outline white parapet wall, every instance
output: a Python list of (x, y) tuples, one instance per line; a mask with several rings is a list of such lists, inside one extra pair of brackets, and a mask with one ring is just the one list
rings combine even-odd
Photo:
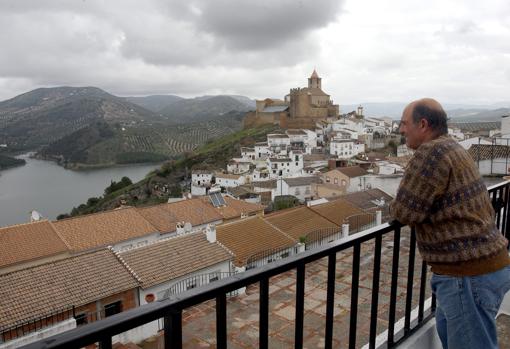
[(62, 333), (70, 330), (76, 328), (76, 322), (74, 318), (72, 318), (67, 320), (60, 322), (50, 327), (45, 328), (32, 333), (26, 334), (25, 336), (0, 344), (0, 349), (11, 349), (18, 348), (25, 345), (50, 337), (54, 335)]

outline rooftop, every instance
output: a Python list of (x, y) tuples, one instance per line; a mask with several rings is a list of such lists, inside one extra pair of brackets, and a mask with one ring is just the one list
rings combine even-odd
[(506, 158), (510, 157), (510, 146), (502, 145), (492, 145), (478, 144), (474, 144), (469, 148), (468, 152), (475, 161), (482, 160), (486, 160), (500, 158)]
[(270, 223), (290, 236), (299, 242), (300, 237), (303, 237), (314, 231), (321, 229), (328, 228), (340, 230), (339, 226), (320, 215), (316, 212), (307, 207), (298, 207), (298, 208), (283, 210), (265, 216), (265, 219)]
[(200, 270), (231, 259), (232, 257), (226, 250), (216, 243), (211, 243), (207, 241), (205, 233), (201, 232), (196, 232), (175, 237), (143, 247), (120, 253), (121, 258), (129, 265), (139, 278), (142, 288), (145, 289)]
[(131, 207), (70, 218), (57, 221), (52, 223), (60, 235), (73, 251), (81, 251), (113, 244), (134, 238), (144, 236), (159, 231), (140, 214), (136, 208)]
[(36, 222), (16, 225), (0, 228), (0, 246), (2, 246), (2, 252), (0, 255), (0, 268), (15, 264), (62, 253), (69, 251), (69, 247), (65, 243), (58, 234), (50, 222), (46, 221)]
[(320, 178), (316, 176), (311, 176), (307, 177), (301, 177), (283, 178), (283, 181), (287, 183), (289, 187), (300, 186), (310, 185), (313, 183), (320, 183)]
[(235, 256), (234, 263), (238, 266), (244, 266), (250, 257), (260, 252), (275, 249), (294, 246), (297, 242), (260, 217), (251, 217), (237, 221), (217, 226), (216, 228), (218, 241), (229, 249)]
[(126, 268), (110, 250), (103, 249), (98, 251), (91, 252), (49, 263), (6, 274), (0, 276), (0, 325), (5, 327), (55, 311), (74, 306), (81, 306), (124, 291), (136, 288), (139, 284)]
[(363, 214), (364, 211), (356, 207), (347, 201), (340, 198), (340, 199), (332, 201), (328, 203), (318, 205), (310, 207), (310, 209), (332, 222), (339, 226), (345, 223), (346, 218), (355, 215)]
[(218, 173), (214, 176), (217, 178), (228, 179), (232, 179), (236, 180), (243, 176), (242, 175), (230, 174)]
[(362, 168), (358, 166), (350, 166), (346, 167), (339, 167), (335, 169), (337, 170), (350, 178), (366, 175), (368, 174), (368, 172)]

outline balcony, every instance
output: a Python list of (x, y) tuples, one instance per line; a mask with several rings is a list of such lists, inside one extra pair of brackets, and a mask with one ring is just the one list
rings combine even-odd
[[(160, 302), (151, 303), (31, 344), (24, 348), (78, 348), (95, 343), (101, 348), (109, 348), (127, 333), (157, 320), (162, 324), (161, 340), (165, 348), (208, 346), (236, 348), (258, 347), (333, 348), (380, 348), (440, 348), (433, 322), (435, 303), (428, 284), (431, 274), (417, 253), (414, 229), (395, 223), (386, 223), (327, 244), (247, 271), (173, 296)], [(488, 188), (496, 214), (496, 223), (506, 237), (510, 236), (509, 212), (510, 182), (505, 182)], [(245, 288), (246, 294), (229, 297), (232, 292)], [(508, 294), (504, 306), (505, 312), (510, 313), (510, 302)], [(500, 338), (501, 343), (510, 343), (510, 338)]]

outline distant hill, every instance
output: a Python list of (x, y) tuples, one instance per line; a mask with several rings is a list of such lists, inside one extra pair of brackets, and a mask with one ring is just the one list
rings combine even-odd
[[(508, 109), (510, 108), (510, 102), (499, 102), (494, 104), (486, 105), (454, 104), (444, 104), (444, 107), (447, 113), (450, 118), (460, 118), (464, 119), (458, 121), (481, 120), (494, 121), (501, 117), (500, 113), (508, 113)], [(356, 110), (359, 105), (363, 106), (364, 115), (371, 117), (378, 117), (387, 116), (396, 119), (400, 119), (403, 110), (408, 103), (400, 102), (389, 102), (387, 103), (367, 103), (340, 105), (341, 113), (347, 113)]]
[(54, 88), (42, 88), (31, 91), (0, 103), (0, 136), (10, 148), (19, 149), (36, 149), (41, 146), (47, 145), (95, 122), (102, 120), (110, 124), (120, 124), (131, 125), (167, 122), (167, 120), (148, 110), (115, 96), (95, 87), (58, 87)]
[(135, 127), (126, 127), (116, 124), (112, 125), (104, 121), (99, 120), (60, 139), (43, 148), (36, 156), (40, 158), (57, 161), (60, 165), (73, 169), (131, 163), (159, 162), (191, 152), (209, 141), (240, 130), (244, 113), (236, 112), (230, 112), (211, 121), (177, 125), (155, 124), (139, 125)]
[(232, 111), (239, 112), (246, 112), (255, 108), (250, 105), (250, 101), (247, 97), (239, 96), (234, 96), (220, 95), (218, 96), (204, 96), (191, 99), (183, 99), (172, 103), (160, 111), (160, 113), (168, 117), (169, 120), (174, 122), (181, 123), (201, 122), (206, 121), (213, 120), (220, 116)]
[(488, 121), (501, 121), (501, 117), (504, 115), (510, 115), (510, 108), (500, 108), (491, 110), (481, 109), (460, 109), (448, 110), (448, 116), (456, 122), (465, 122)]
[(0, 155), (0, 170), (2, 170), (13, 167), (25, 165), (26, 161), (23, 159), (19, 159), (8, 156), (1, 154)]
[(184, 98), (178, 96), (172, 95), (151, 95), (144, 97), (125, 97), (126, 100), (130, 102), (138, 105), (144, 108), (154, 112), (159, 113), (163, 109), (171, 104)]

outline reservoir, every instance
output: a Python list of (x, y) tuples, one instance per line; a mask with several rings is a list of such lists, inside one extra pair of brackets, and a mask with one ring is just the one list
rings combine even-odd
[[(56, 219), (57, 215), (70, 212), (72, 208), (86, 202), (88, 198), (100, 196), (112, 180), (118, 181), (124, 176), (128, 176), (134, 183), (140, 180), (151, 171), (159, 167), (158, 164), (129, 165), (100, 169), (75, 171), (65, 169), (53, 162), (28, 158), (27, 154), (19, 157), (27, 161), (27, 165), (5, 170), (0, 172), (0, 226), (29, 222), (30, 211), (35, 210), (41, 213), (43, 217), (52, 220)], [(369, 176), (358, 184), (361, 189), (380, 188), (392, 196), (396, 194), (401, 177), (387, 177)], [(502, 182), (501, 178), (483, 178), (487, 186)]]
[(119, 181), (123, 176), (127, 176), (134, 182), (141, 180), (151, 171), (161, 165), (153, 164), (129, 165), (99, 169), (74, 171), (65, 169), (53, 162), (28, 158), (26, 154), (18, 157), (27, 160), (27, 165), (0, 171), (0, 226), (29, 222), (30, 211), (35, 210), (41, 213), (43, 217), (51, 220), (55, 219), (57, 215), (70, 212), (72, 208), (86, 202), (88, 198), (102, 195), (105, 188), (109, 186), (112, 180)]

